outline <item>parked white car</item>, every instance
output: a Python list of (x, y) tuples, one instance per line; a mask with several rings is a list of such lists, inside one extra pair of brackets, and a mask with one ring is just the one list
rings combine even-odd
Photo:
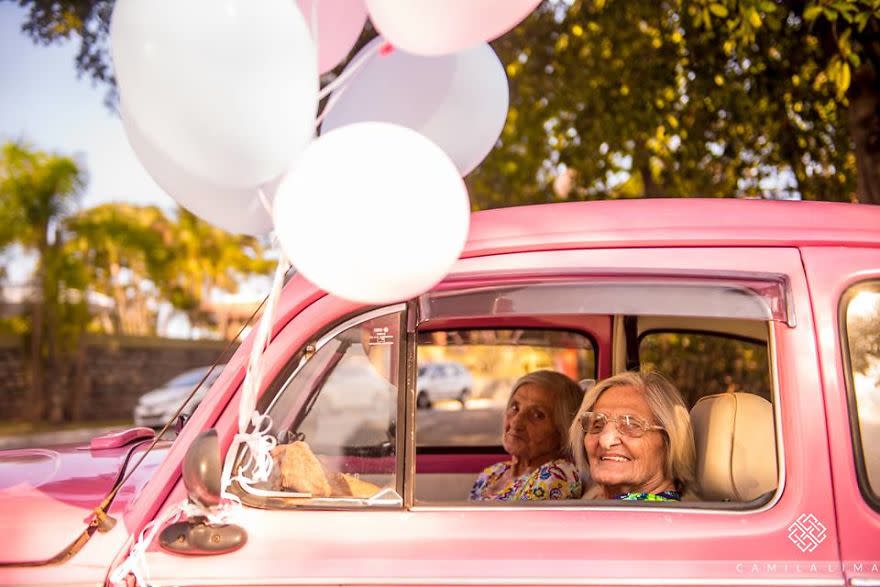
[[(211, 368), (210, 366), (204, 366), (186, 371), (175, 377), (159, 388), (149, 391), (140, 397), (134, 411), (134, 422), (136, 426), (144, 426), (157, 428), (163, 426), (175, 413), (183, 401)], [(225, 365), (217, 365), (196, 393), (182, 413), (187, 416), (192, 414), (203, 398), (210, 387), (222, 372)]]
[(418, 369), (417, 396), (417, 407), (422, 408), (429, 408), (434, 401), (452, 399), (464, 403), (471, 392), (473, 385), (473, 379), (471, 374), (465, 366), (456, 362), (434, 362), (420, 365)]

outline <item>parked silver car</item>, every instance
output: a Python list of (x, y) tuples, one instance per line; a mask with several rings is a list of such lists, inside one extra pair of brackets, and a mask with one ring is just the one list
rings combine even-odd
[(435, 400), (458, 400), (463, 403), (471, 393), (473, 385), (473, 379), (469, 370), (459, 362), (433, 362), (420, 365), (418, 369), (418, 380), (417, 407), (422, 408), (430, 407)]
[[(211, 368), (209, 365), (185, 371), (158, 388), (143, 394), (139, 399), (134, 411), (134, 422), (136, 426), (161, 427), (173, 416), (183, 401)], [(197, 407), (210, 387), (222, 372), (225, 365), (217, 365), (193, 397), (183, 412), (184, 415), (190, 415)]]

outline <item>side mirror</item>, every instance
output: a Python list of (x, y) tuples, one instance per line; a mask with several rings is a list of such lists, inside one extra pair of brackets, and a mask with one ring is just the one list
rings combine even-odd
[[(159, 537), (159, 543), (162, 548), (175, 554), (194, 555), (208, 555), (228, 553), (240, 549), (247, 542), (247, 532), (242, 528), (233, 524), (215, 525), (209, 524), (205, 517), (197, 516), (184, 521), (172, 524), (163, 529)], [(221, 485), (222, 463), (219, 447), (219, 441), (215, 430), (211, 429), (198, 435), (185, 454), (182, 464), (182, 477), (190, 500), (207, 509), (221, 502)]]
[(185, 454), (182, 465), (183, 482), (192, 501), (204, 507), (211, 507), (219, 504), (221, 500), (221, 483), (222, 465), (220, 456), (219, 443), (216, 430), (210, 429), (197, 436)]

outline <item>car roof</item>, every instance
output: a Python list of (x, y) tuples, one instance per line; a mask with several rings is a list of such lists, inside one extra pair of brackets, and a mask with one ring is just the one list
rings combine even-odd
[(470, 233), (462, 258), (503, 253), (580, 248), (702, 246), (780, 246), (839, 245), (880, 247), (880, 206), (824, 202), (678, 198), (557, 203), (488, 210), (472, 214)]

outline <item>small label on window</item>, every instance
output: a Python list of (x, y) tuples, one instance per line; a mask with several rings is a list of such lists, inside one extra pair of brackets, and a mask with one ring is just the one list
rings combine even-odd
[(383, 346), (392, 345), (394, 342), (394, 336), (390, 331), (389, 327), (377, 327), (373, 329), (369, 339), (369, 344), (372, 346)]

